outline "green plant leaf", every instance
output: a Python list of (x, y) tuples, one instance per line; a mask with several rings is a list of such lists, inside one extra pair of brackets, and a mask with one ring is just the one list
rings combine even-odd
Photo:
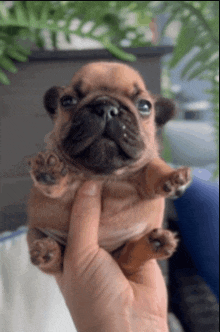
[(153, 17), (151, 15), (147, 15), (144, 11), (143, 12), (139, 12), (136, 14), (137, 20), (138, 27), (139, 26), (144, 26), (149, 25), (149, 24), (152, 20)]
[(172, 155), (169, 141), (164, 131), (162, 132), (163, 144), (162, 157), (167, 163), (171, 163), (173, 162), (173, 158)]
[[(45, 2), (43, 1), (29, 1), (29, 2), (32, 7), (34, 11), (34, 16), (36, 17), (36, 21), (39, 22), (40, 22), (41, 18), (41, 14), (44, 6), (45, 4)], [(56, 6), (57, 1), (51, 2), (53, 1), (47, 1), (50, 6), (51, 9)], [(24, 1), (27, 2), (28, 2), (28, 1)]]
[(9, 11), (8, 9), (5, 5), (3, 1), (0, 1), (0, 17), (2, 21), (7, 20), (10, 14), (9, 15)]
[(200, 9), (201, 11), (205, 10), (207, 6), (210, 2), (211, 1), (199, 1), (200, 5)]
[(51, 32), (51, 37), (52, 45), (56, 50), (57, 46), (57, 33), (55, 32)]
[(41, 10), (40, 24), (45, 24), (47, 22), (49, 11), (49, 5), (50, 7), (49, 1), (45, 1), (43, 4), (42, 11)]
[(16, 18), (18, 23), (22, 23), (27, 22), (27, 18), (25, 12), (24, 6), (23, 5), (23, 1), (16, 1), (14, 2), (15, 8), (15, 12)]
[(0, 82), (5, 85), (10, 85), (10, 81), (7, 76), (3, 73), (3, 70), (2, 72), (0, 68)]
[(31, 55), (32, 51), (31, 53), (30, 47), (29, 49), (25, 47), (24, 47), (18, 43), (17, 43), (15, 47), (16, 50), (25, 56), (27, 56)]
[[(64, 29), (69, 30), (70, 28), (70, 26), (73, 20), (73, 18), (74, 17), (70, 16), (69, 17), (65, 19), (65, 24)], [(74, 33), (74, 31), (71, 32)], [(67, 31), (66, 34), (68, 34)]]
[(26, 3), (28, 13), (29, 21), (29, 25), (30, 27), (34, 26), (36, 21), (38, 20), (37, 17), (36, 13), (36, 9), (37, 8), (33, 7), (33, 2), (31, 1), (25, 1)]
[(67, 33), (64, 34), (64, 35), (67, 42), (70, 43), (71, 43), (71, 39), (69, 34)]
[(201, 49), (187, 64), (182, 71), (181, 76), (181, 78), (184, 78), (188, 72), (192, 69), (195, 64), (200, 63), (205, 63), (212, 55), (213, 54), (217, 51), (217, 49), (216, 45), (213, 45), (213, 46), (206, 50)]
[(28, 58), (28, 57), (22, 54), (15, 49), (13, 48), (8, 48), (7, 51), (7, 55), (11, 58), (16, 60), (20, 62), (26, 62)]
[(219, 61), (218, 59), (214, 61), (209, 64), (202, 64), (197, 68), (189, 75), (188, 80), (193, 80), (195, 78), (200, 78), (199, 76), (203, 73), (204, 73), (208, 70), (212, 70), (216, 68), (217, 70)]
[(8, 72), (17, 73), (18, 71), (18, 70), (15, 66), (13, 62), (13, 61), (8, 58), (4, 57), (0, 57), (0, 67), (2, 67), (4, 69), (10, 71)]
[(106, 49), (110, 51), (112, 54), (118, 58), (119, 58), (124, 61), (130, 61), (132, 62), (136, 60), (136, 58), (133, 54), (127, 53), (122, 50), (116, 46), (112, 44), (108, 38), (106, 37), (101, 39), (100, 40), (100, 41)]
[(44, 48), (45, 42), (42, 36), (41, 35), (41, 31), (38, 29), (36, 29), (34, 33), (35, 37), (35, 41), (36, 45), (39, 49)]
[[(83, 21), (88, 21), (92, 18), (95, 18), (97, 15), (98, 7), (100, 11), (100, 3), (96, 1), (85, 1), (84, 4), (82, 2), (82, 7), (78, 9), (79, 11), (78, 13), (82, 14), (83, 13), (82, 17), (81, 17)], [(110, 12), (109, 7), (108, 1), (102, 1), (102, 14), (103, 22), (105, 22), (104, 16), (105, 18), (106, 14), (110, 16), (110, 17), (115, 15), (116, 12), (112, 13)], [(77, 18), (77, 13), (75, 15)], [(113, 18), (112, 18), (113, 20), (115, 19)], [(110, 20), (111, 22), (111, 17)]]
[(171, 60), (169, 65), (171, 69), (175, 68), (177, 65), (183, 58), (186, 55), (195, 47), (195, 43), (194, 43), (197, 37), (194, 28), (190, 27), (186, 24), (187, 25), (183, 24), (180, 32), (177, 39), (176, 45), (174, 49), (174, 52), (172, 60)]
[(207, 63), (207, 68), (212, 71), (213, 71), (214, 76), (216, 72), (217, 73), (219, 66), (219, 56), (218, 58), (214, 60), (209, 63)]
[(0, 36), (0, 57), (3, 56), (4, 53), (6, 48), (6, 43), (3, 39), (2, 41)]

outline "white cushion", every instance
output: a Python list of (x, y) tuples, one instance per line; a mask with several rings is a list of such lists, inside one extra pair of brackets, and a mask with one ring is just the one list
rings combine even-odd
[(0, 326), (0, 332), (76, 332), (72, 319), (61, 293), (55, 281), (54, 277), (44, 274), (36, 267), (30, 263), (28, 249), (26, 241), (27, 227), (21, 227), (15, 232), (7, 232), (0, 235)]

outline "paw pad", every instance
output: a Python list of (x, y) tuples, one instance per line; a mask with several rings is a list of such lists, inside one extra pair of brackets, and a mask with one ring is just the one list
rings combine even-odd
[(36, 176), (36, 180), (39, 182), (46, 183), (44, 184), (52, 185), (56, 183), (56, 181), (55, 177), (50, 174), (46, 173), (41, 173), (37, 175)]

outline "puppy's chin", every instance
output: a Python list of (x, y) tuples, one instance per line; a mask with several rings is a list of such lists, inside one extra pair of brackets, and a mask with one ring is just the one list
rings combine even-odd
[(83, 166), (95, 173), (102, 174), (111, 174), (115, 171), (130, 164), (134, 162), (134, 158), (133, 158), (128, 155), (113, 141), (107, 138), (102, 138), (97, 140), (82, 152), (77, 158)]
[(136, 154), (132, 156), (127, 154), (116, 142), (108, 138), (102, 137), (94, 140), (94, 142), (83, 150), (83, 151), (76, 155), (74, 153), (71, 149), (66, 149), (66, 145), (63, 146), (62, 150), (65, 154), (70, 162), (71, 162), (75, 165), (81, 166), (95, 174), (104, 175), (108, 175), (112, 174), (116, 171), (132, 164), (137, 161), (139, 154), (137, 150)]

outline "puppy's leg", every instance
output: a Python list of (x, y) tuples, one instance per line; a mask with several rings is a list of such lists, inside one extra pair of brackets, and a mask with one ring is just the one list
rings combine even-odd
[(29, 248), (31, 263), (39, 267), (39, 269), (46, 273), (51, 274), (58, 272), (62, 270), (63, 262), (63, 258), (64, 248), (53, 239), (47, 237), (37, 229), (29, 229), (27, 236), (27, 240)]
[(136, 281), (140, 281), (139, 278), (141, 278), (141, 271), (143, 267), (145, 262), (151, 259), (155, 259), (160, 260), (169, 258), (175, 251), (177, 247), (178, 241), (176, 234), (170, 231), (159, 228), (160, 229), (155, 229), (148, 234), (144, 236), (136, 242), (128, 242), (117, 256), (117, 258), (113, 255), (117, 261), (126, 276), (132, 280)]
[(155, 195), (160, 195), (167, 198), (177, 198), (181, 196), (185, 191), (191, 182), (191, 173), (190, 168), (186, 167), (182, 167), (175, 169), (169, 166), (163, 159), (159, 158), (155, 158), (147, 167), (147, 189), (150, 197), (153, 193)]
[(31, 159), (29, 163), (31, 167), (30, 173), (36, 187), (44, 194), (52, 198), (57, 198), (62, 196), (67, 189), (69, 184), (70, 176), (63, 162), (61, 162), (57, 155), (52, 151), (48, 151), (44, 152), (41, 152)]

